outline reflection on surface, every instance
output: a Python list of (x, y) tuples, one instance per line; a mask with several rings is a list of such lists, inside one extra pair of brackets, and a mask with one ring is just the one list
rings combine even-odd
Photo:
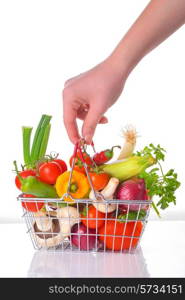
[(147, 266), (141, 248), (139, 247), (134, 254), (114, 253), (103, 253), (69, 252), (54, 252), (43, 250), (38, 251), (34, 254), (28, 273), (28, 277), (66, 277), (70, 278), (83, 277), (150, 277), (150, 276), (147, 270)]

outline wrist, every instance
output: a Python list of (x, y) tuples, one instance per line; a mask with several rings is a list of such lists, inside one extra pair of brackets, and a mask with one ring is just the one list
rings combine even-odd
[(113, 74), (116, 79), (117, 77), (117, 80), (121, 80), (121, 81), (125, 82), (129, 74), (128, 69), (126, 65), (119, 55), (116, 54), (118, 53), (113, 53), (108, 57), (107, 57), (103, 63), (107, 66), (106, 67), (107, 72), (111, 72), (112, 76)]
[(129, 53), (125, 47), (124, 49), (124, 45), (118, 45), (108, 58), (108, 60), (111, 66), (120, 74), (125, 78), (127, 78), (136, 65), (132, 59)]

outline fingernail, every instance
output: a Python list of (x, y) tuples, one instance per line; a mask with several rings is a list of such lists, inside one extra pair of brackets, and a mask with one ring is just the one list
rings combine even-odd
[(103, 124), (109, 123), (108, 122), (108, 120), (106, 119), (102, 119), (100, 123)]

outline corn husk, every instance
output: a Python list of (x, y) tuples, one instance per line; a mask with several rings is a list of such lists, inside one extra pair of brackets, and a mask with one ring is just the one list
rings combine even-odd
[(121, 181), (125, 180), (138, 175), (147, 168), (155, 164), (155, 160), (152, 156), (148, 155), (144, 156), (138, 156), (134, 155), (130, 157), (123, 160), (119, 160), (113, 163), (109, 164), (102, 165), (101, 168), (104, 172), (108, 173), (110, 176), (118, 178)]

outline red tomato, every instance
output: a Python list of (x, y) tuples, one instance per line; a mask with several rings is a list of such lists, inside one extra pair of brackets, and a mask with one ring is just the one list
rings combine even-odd
[(84, 225), (89, 228), (94, 229), (99, 228), (104, 224), (105, 220), (105, 214), (99, 211), (92, 205), (91, 205), (87, 208), (89, 209), (84, 208), (84, 210), (81, 215), (81, 220)]
[(103, 189), (107, 185), (110, 178), (110, 176), (106, 173), (101, 173), (89, 172), (89, 174), (93, 184), (95, 190), (99, 191)]
[[(99, 239), (105, 243), (107, 248), (113, 250), (117, 251), (122, 250), (128, 250), (131, 244), (131, 249), (136, 247), (143, 228), (142, 222), (127, 222), (129, 223), (115, 221), (113, 220), (107, 220), (106, 224), (102, 227), (99, 229), (98, 233), (100, 234)], [(135, 236), (132, 240), (131, 236)], [(123, 235), (128, 237), (121, 237), (123, 236)], [(116, 237), (118, 236), (122, 236), (120, 237)], [(134, 229), (135, 226), (135, 231)]]
[(64, 172), (61, 166), (58, 162), (50, 161), (52, 162), (46, 162), (42, 164), (39, 168), (39, 179), (43, 182), (50, 184), (55, 184), (58, 177), (60, 175)]
[[(77, 152), (77, 156), (75, 160), (75, 165), (74, 170), (75, 170), (82, 173), (86, 174), (85, 170), (83, 166), (83, 164), (81, 154), (78, 150)], [(84, 152), (82, 153), (86, 164), (88, 165), (86, 166), (90, 166), (92, 165), (92, 161), (90, 156)], [(71, 167), (72, 167), (73, 159), (74, 156), (71, 157), (69, 162)]]
[[(23, 171), (19, 173), (22, 178), (27, 178), (29, 176), (35, 176), (36, 174), (37, 173), (33, 170), (27, 170)], [(17, 175), (15, 178), (15, 183), (18, 189), (21, 190), (21, 183)]]
[(58, 163), (58, 165), (59, 163), (61, 167), (63, 172), (65, 172), (67, 170), (67, 166), (65, 162), (66, 161), (64, 161), (60, 159), (54, 159), (53, 161)]
[[(35, 212), (39, 211), (43, 206), (45, 204), (42, 202), (38, 202), (30, 200), (31, 201), (27, 202), (22, 201), (21, 203), (24, 208), (28, 211)], [(33, 195), (27, 194), (23, 194), (22, 197), (25, 198), (37, 198)]]

